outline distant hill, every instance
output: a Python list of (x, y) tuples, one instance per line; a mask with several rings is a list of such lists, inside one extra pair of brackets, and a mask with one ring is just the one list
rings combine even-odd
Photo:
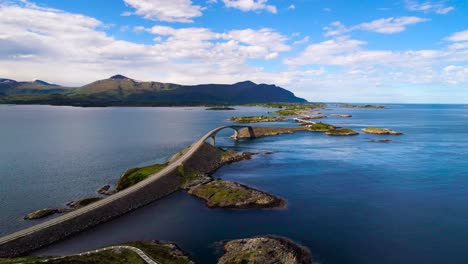
[(257, 84), (250, 81), (239, 82), (231, 85), (223, 84), (184, 85), (156, 82), (142, 82), (120, 75), (116, 75), (106, 79), (96, 81), (81, 87), (73, 88), (64, 87), (38, 80), (31, 82), (19, 82), (8, 79), (0, 79), (0, 103), (33, 104), (68, 105), (81, 106), (166, 106), (189, 105), (229, 105), (255, 103), (286, 102), (306, 102), (306, 100), (297, 97), (291, 92), (275, 85)]

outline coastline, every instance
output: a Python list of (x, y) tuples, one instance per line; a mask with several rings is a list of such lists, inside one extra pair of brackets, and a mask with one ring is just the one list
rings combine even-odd
[(212, 151), (213, 147), (204, 141), (214, 136), (218, 132), (226, 128), (231, 128), (237, 126), (226, 126), (213, 129), (196, 142), (192, 144), (184, 154), (159, 172), (132, 186), (96, 202), (47, 221), (0, 238), (0, 257), (11, 257), (20, 256), (70, 236), (134, 210), (170, 194), (180, 189), (182, 184), (190, 171), (196, 171), (200, 175), (214, 172), (225, 164), (234, 163), (237, 159), (227, 159), (223, 164), (221, 152)]

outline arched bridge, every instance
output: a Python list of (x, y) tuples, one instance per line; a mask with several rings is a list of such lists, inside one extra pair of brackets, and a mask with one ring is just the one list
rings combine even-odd
[(211, 139), (211, 144), (215, 145), (215, 137), (219, 131), (229, 128), (234, 130), (234, 139), (239, 138), (239, 129), (248, 128), (250, 135), (250, 139), (255, 137), (254, 131), (251, 126), (239, 125), (230, 125), (216, 128), (208, 132), (197, 141), (192, 144), (184, 154), (168, 164), (164, 169), (150, 176), (146, 179), (128, 188), (118, 192), (106, 198), (68, 213), (33, 226), (0, 238), (0, 257), (10, 257), (19, 256), (45, 246), (92, 227), (140, 207), (178, 190), (180, 186), (179, 178), (173, 176), (177, 174), (180, 165), (184, 164), (202, 148), (207, 139)]
[(210, 144), (214, 146), (215, 146), (215, 140), (217, 133), (224, 129), (229, 128), (233, 129), (234, 131), (233, 139), (238, 141), (239, 137), (239, 130), (245, 128), (247, 128), (249, 132), (250, 138), (255, 138), (254, 130), (251, 126), (243, 125), (232, 125), (228, 126), (224, 126), (216, 128), (205, 134), (206, 135), (199, 140), (205, 142), (208, 139), (210, 139)]

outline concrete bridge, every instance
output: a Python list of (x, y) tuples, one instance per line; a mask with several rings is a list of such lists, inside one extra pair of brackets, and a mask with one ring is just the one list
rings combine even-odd
[(251, 126), (243, 125), (231, 125), (229, 126), (224, 126), (216, 128), (206, 134), (205, 135), (206, 139), (210, 138), (210, 143), (211, 145), (215, 146), (215, 138), (218, 132), (227, 128), (230, 128), (234, 130), (234, 134), (232, 137), (234, 140), (238, 140), (239, 138), (239, 130), (244, 129), (242, 128), (247, 128), (249, 132), (250, 138), (255, 138), (255, 136), (253, 128)]
[(190, 146), (186, 152), (180, 157), (169, 163), (164, 169), (150, 176), (146, 179), (130, 187), (94, 203), (36, 225), (0, 238), (0, 258), (21, 256), (30, 252), (38, 249), (112, 219), (150, 203), (174, 192), (180, 189), (181, 178), (179, 171), (179, 166), (184, 165), (195, 168), (201, 171), (215, 165), (216, 161), (211, 157), (205, 157), (203, 151), (205, 142), (209, 139), (214, 146), (216, 136), (219, 132), (225, 129), (234, 129), (234, 139), (238, 138), (239, 130), (243, 128), (248, 128), (251, 138), (256, 137), (251, 126), (236, 125), (219, 127), (210, 131)]

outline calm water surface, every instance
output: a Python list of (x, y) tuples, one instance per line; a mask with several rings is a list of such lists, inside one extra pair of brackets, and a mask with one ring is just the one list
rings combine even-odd
[[(318, 133), (300, 133), (233, 143), (227, 133), (216, 141), (220, 146), (241, 151), (274, 151), (274, 155), (256, 155), (254, 159), (222, 167), (215, 176), (244, 183), (283, 197), (288, 201), (288, 208), (279, 210), (237, 210), (209, 209), (199, 200), (180, 192), (119, 218), (44, 249), (35, 254), (70, 254), (106, 245), (134, 240), (154, 239), (175, 241), (201, 263), (215, 263), (220, 253), (218, 241), (262, 234), (273, 234), (286, 236), (309, 247), (318, 263), (468, 263), (468, 108), (457, 105), (391, 105), (390, 109), (332, 109), (324, 113), (351, 113), (353, 118), (330, 117), (324, 121), (358, 130), (368, 126), (381, 126), (404, 132), (404, 136), (383, 136), (363, 134), (351, 137), (331, 137)], [(82, 108), (39, 106), (0, 106), (0, 213), (0, 234), (6, 234), (31, 224), (20, 219), (24, 214), (39, 208), (61, 206), (68, 201), (92, 195), (103, 183), (112, 183), (127, 168), (163, 161), (172, 154), (192, 143), (211, 128), (231, 123), (225, 119), (232, 115), (265, 114), (269, 109), (239, 107), (237, 111), (206, 111), (202, 108)], [(393, 143), (377, 143), (368, 141), (383, 138), (393, 139)]]

